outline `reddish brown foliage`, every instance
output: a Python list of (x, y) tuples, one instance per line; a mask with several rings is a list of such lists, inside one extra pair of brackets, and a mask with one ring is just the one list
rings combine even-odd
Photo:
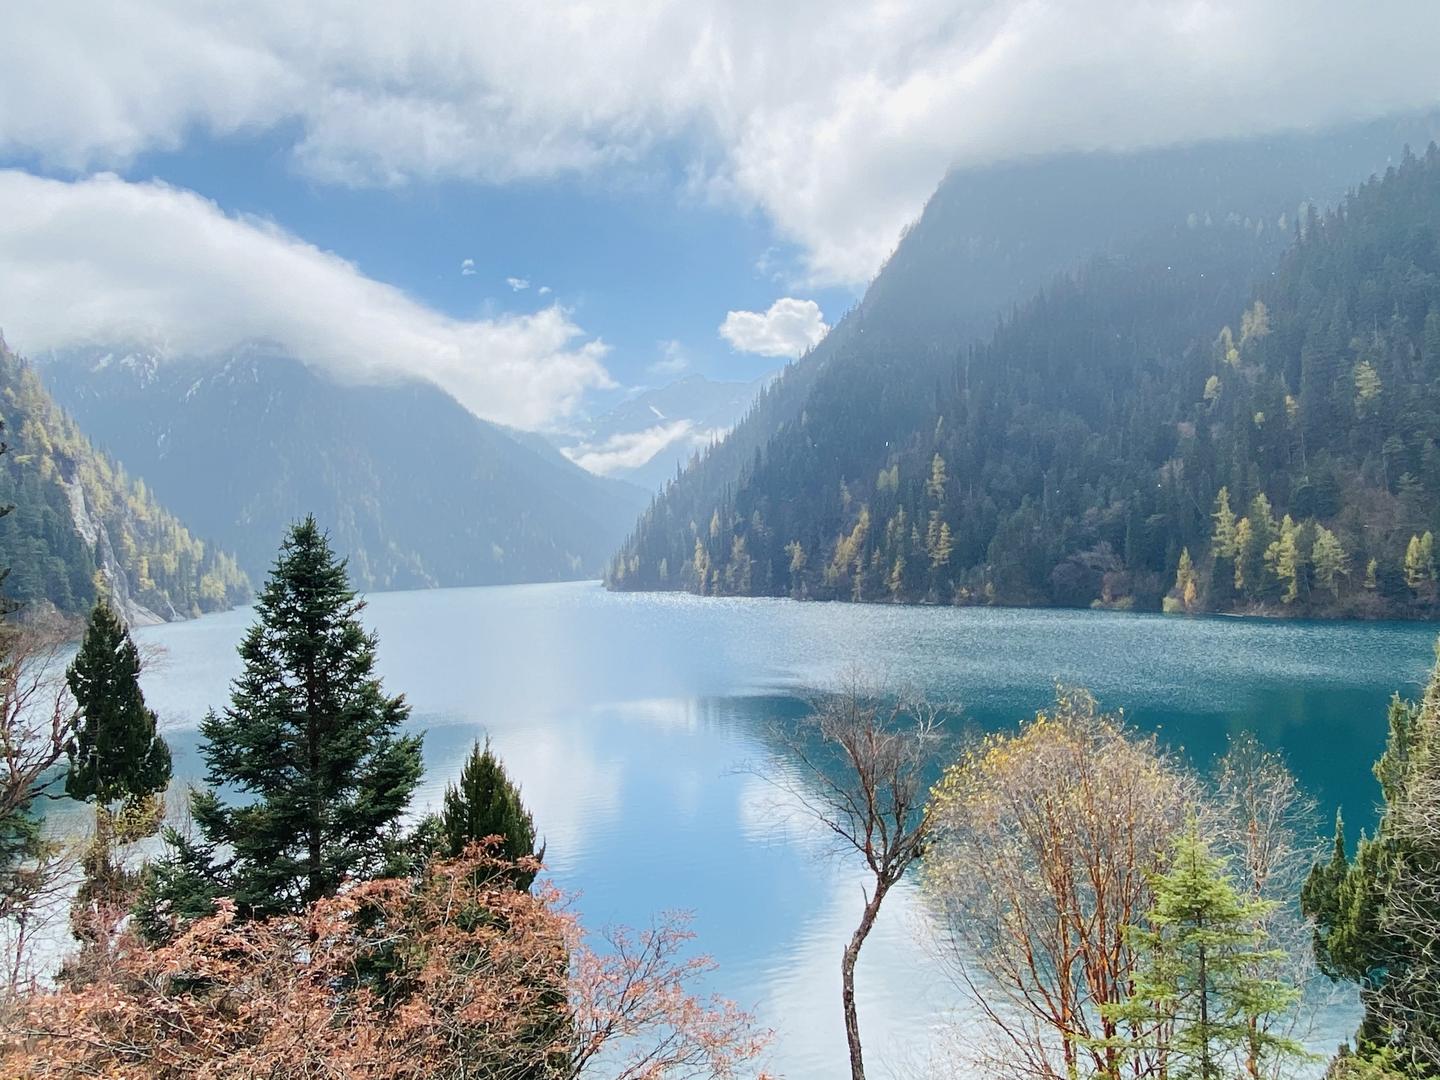
[(699, 1000), (685, 990), (685, 981), (708, 970), (708, 961), (680, 956), (691, 935), (673, 918), (642, 934), (615, 934), (605, 956), (586, 948), (578, 925), (555, 890), (517, 891), (503, 871), (513, 868), (474, 850), (461, 859), (435, 864), (422, 880), (371, 881), (313, 905), (303, 918), (245, 923), (228, 904), (214, 916), (195, 922), (169, 946), (152, 950), (128, 935), (93, 969), (86, 983), (15, 1001), (0, 1050), (0, 1075), (25, 1077), (210, 1078), (485, 1078), (491, 1080), (571, 1078), (600, 1067), (607, 1076), (641, 1079), (740, 1076), (765, 1045), (748, 1016), (725, 1002)]

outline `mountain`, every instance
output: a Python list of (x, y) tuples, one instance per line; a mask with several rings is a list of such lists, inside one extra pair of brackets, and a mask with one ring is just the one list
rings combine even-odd
[[(1277, 260), (1306, 203), (1333, 204), (1355, 180), (1381, 168), (1406, 142), (1422, 145), (1440, 132), (1440, 115), (1423, 115), (1270, 138), (1233, 140), (1129, 153), (1069, 154), (951, 172), (860, 301), (810, 354), (791, 364), (763, 390), (747, 417), (661, 493), (612, 562), (608, 580), (615, 589), (695, 588), (676, 568), (692, 558), (694, 543), (724, 504), (732, 502), (759, 460), (806, 461), (807, 425), (832, 402), (852, 400), (865, 414), (843, 451), (853, 460), (881, 460), (890, 440), (919, 422), (962, 351), (992, 334), (1001, 318), (1054, 280), (1099, 254), (1131, 255), (1152, 237), (1224, 228), (1253, 235), (1250, 269), (1257, 274)], [(822, 473), (796, 474), (789, 480), (795, 490), (814, 490), (830, 482)]]
[(0, 341), (0, 416), (8, 449), (0, 458), (0, 504), (12, 508), (0, 521), (0, 566), (10, 570), (3, 586), (5, 596), (29, 608), (49, 604), (68, 615), (86, 614), (102, 589), (133, 623), (156, 622), (228, 607), (249, 597), (249, 583), (232, 556), (191, 534), (156, 498), (148, 488), (94, 446), (45, 391), (33, 368)]
[(675, 476), (690, 459), (729, 432), (749, 409), (770, 376), (751, 381), (718, 381), (694, 374), (659, 388), (645, 390), (556, 441), (567, 457), (593, 472), (629, 481), (653, 491)]
[(353, 579), (364, 589), (382, 589), (508, 583), (596, 576), (645, 499), (639, 488), (587, 474), (537, 437), (524, 436), (479, 419), (434, 385), (419, 381), (366, 385), (341, 383), (298, 362), (256, 347), (221, 361), (175, 358), (144, 350), (75, 352), (47, 360), (41, 374), (56, 396), (125, 466), (145, 476), (153, 491), (210, 535), (221, 537), (247, 571), (257, 577), (268, 571), (286, 524), (311, 511), (330, 530), (337, 549), (348, 555)]
[[(1184, 222), (1092, 259), (1010, 314), (985, 344), (968, 344), (954, 331), (950, 353), (928, 361), (913, 334), (907, 347), (896, 332), (830, 362), (813, 379), (799, 415), (751, 450), (748, 464), (704, 502), (687, 475), (657, 500), (611, 568), (611, 586), (860, 599), (1158, 607), (1168, 587), (1170, 605), (1191, 610), (1275, 610), (1318, 614), (1427, 614), (1433, 607), (1428, 531), (1440, 525), (1432, 492), (1440, 491), (1440, 412), (1426, 358), (1440, 354), (1440, 301), (1433, 266), (1440, 229), (1440, 165), (1433, 150), (1363, 187), (1340, 210), (1321, 216), (1311, 203), (1300, 221), (1187, 212)], [(889, 280), (892, 267), (913, 267), (907, 248), (954, 249), (929, 209), (861, 304), (891, 316), (915, 294)], [(917, 312), (913, 322), (935, 325), (953, 316)], [(1304, 237), (1278, 254), (1298, 226)]]

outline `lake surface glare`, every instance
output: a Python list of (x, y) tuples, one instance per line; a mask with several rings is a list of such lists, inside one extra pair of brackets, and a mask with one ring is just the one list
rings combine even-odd
[[(379, 635), (379, 667), (390, 692), (404, 691), (425, 739), (426, 772), (416, 811), (435, 807), (475, 739), (489, 735), (517, 780), (546, 840), (549, 874), (577, 894), (586, 925), (645, 924), (656, 911), (693, 911), (699, 947), (720, 965), (709, 987), (751, 1009), (776, 1032), (771, 1065), (790, 1080), (826, 1080), (848, 1073), (839, 1004), (839, 956), (858, 916), (863, 875), (854, 863), (828, 857), (821, 836), (793, 818), (746, 765), (771, 759), (767, 731), (804, 711), (807, 694), (831, 684), (852, 664), (963, 709), (959, 726), (1008, 727), (1050, 703), (1055, 681), (1082, 686), (1203, 765), (1224, 749), (1229, 733), (1250, 729), (1269, 747), (1282, 750), (1327, 819), (1341, 806), (1353, 828), (1372, 822), (1377, 791), (1369, 770), (1384, 744), (1388, 697), (1416, 694), (1435, 659), (1433, 626), (1180, 618), (1095, 612), (891, 607), (608, 593), (594, 583), (374, 594), (363, 618)], [(913, 1075), (956, 1014), (957, 995), (922, 945), (915, 891), (908, 884), (893, 895), (859, 962), (858, 991), (868, 1070), (877, 1077)], [(240, 662), (235, 649), (253, 614), (246, 609), (139, 631), (139, 639), (162, 650), (143, 683), (174, 748), (178, 780), (198, 780), (203, 772), (195, 729), (207, 708), (223, 706)], [(1354, 1014), (1344, 1003), (1328, 1015), (1317, 1044), (1330, 1047), (1349, 1034)]]

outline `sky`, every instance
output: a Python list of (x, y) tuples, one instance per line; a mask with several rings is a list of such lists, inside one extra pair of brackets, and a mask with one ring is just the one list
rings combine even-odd
[(9, 6), (0, 47), (0, 325), (12, 346), (31, 354), (88, 343), (158, 342), (177, 355), (222, 352), (250, 339), (272, 340), (300, 359), (355, 379), (418, 375), (438, 382), (480, 417), (552, 433), (622, 395), (691, 374), (749, 381), (811, 348), (857, 299), (947, 171), (1075, 149), (1123, 149), (1303, 128), (1431, 106), (1440, 101), (1440, 4), (1422, 0), (885, 0), (853, 4), (799, 0), (636, 0), (626, 3), (224, 0), (24, 0)]

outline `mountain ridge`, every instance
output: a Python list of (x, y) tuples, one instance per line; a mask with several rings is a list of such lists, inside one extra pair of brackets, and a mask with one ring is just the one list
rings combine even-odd
[(77, 350), (47, 358), (41, 372), (53, 391), (116, 457), (144, 476), (161, 495), (230, 544), (251, 574), (265, 573), (284, 527), (304, 513), (314, 512), (349, 558), (356, 583), (367, 589), (416, 588), (599, 576), (605, 556), (645, 497), (637, 488), (591, 476), (552, 449), (476, 417), (441, 389), (420, 379), (371, 383), (339, 381), (258, 345), (224, 358), (149, 357), (103, 349)]

